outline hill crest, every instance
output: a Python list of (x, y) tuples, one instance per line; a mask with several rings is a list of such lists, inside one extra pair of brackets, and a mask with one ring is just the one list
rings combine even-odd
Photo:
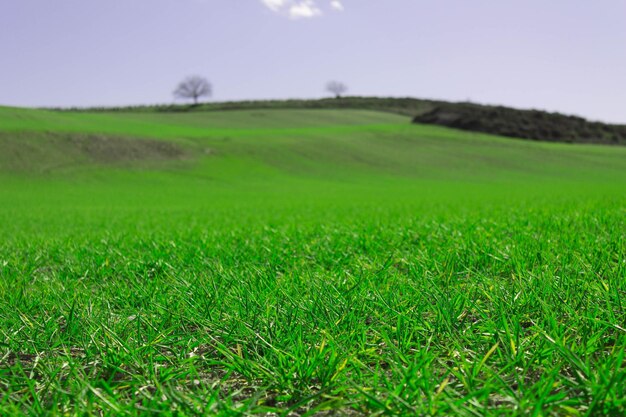
[(432, 124), (464, 130), (522, 139), (552, 142), (615, 145), (626, 145), (626, 125), (621, 125), (590, 121), (581, 117), (532, 109), (530, 110), (463, 102), (452, 102), (412, 98), (358, 97), (343, 97), (338, 99), (332, 98), (316, 99), (260, 100), (205, 103), (197, 105), (169, 105), (68, 109), (52, 109), (63, 111), (108, 112), (158, 112), (173, 113), (238, 110), (299, 109), (335, 109), (368, 110), (388, 112), (411, 117), (414, 123)]

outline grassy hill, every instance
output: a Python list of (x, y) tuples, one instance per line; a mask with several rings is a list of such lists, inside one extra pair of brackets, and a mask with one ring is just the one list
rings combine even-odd
[[(224, 164), (242, 167), (249, 163), (251, 173), (260, 170), (279, 178), (335, 179), (365, 177), (375, 180), (380, 177), (423, 180), (442, 179), (505, 181), (514, 180), (583, 180), (596, 177), (610, 182), (623, 179), (625, 150), (592, 146), (571, 147), (557, 144), (525, 143), (483, 134), (465, 133), (434, 126), (410, 124), (410, 119), (399, 115), (363, 110), (277, 110), (271, 109), (177, 113), (111, 112), (79, 113), (0, 108), (0, 172), (44, 172), (58, 176), (82, 167), (175, 167), (186, 172), (204, 172), (217, 178), (230, 179), (232, 175)], [(238, 173), (246, 176), (245, 169)]]
[(224, 111), (49, 111), (0, 107), (0, 368), (0, 415), (334, 415), (520, 416), (525, 415), (624, 415), (626, 411), (626, 311), (623, 307), (626, 294), (626, 148), (524, 141), (410, 122), (412, 116), (371, 110), (254, 108)]

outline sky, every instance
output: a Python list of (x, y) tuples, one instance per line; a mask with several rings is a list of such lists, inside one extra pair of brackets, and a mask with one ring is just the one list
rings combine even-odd
[(214, 91), (211, 101), (329, 97), (323, 86), (332, 79), (346, 83), (350, 95), (403, 96), (473, 102), (557, 111), (609, 122), (626, 123), (626, 0), (143, 0), (0, 0), (0, 105), (43, 107), (102, 106), (172, 103), (175, 86), (188, 75), (201, 75), (210, 80)]

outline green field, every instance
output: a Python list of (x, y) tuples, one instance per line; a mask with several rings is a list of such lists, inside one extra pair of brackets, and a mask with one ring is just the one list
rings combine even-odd
[(175, 112), (58, 112), (0, 107), (0, 415), (271, 415), (580, 416), (626, 415), (626, 147), (538, 143), (411, 124), (409, 117), (365, 110), (267, 110)]

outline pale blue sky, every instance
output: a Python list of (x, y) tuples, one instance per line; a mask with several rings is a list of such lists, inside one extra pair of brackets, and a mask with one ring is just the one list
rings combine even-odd
[(601, 120), (626, 123), (626, 0), (617, 0), (139, 0), (0, 0), (0, 104), (23, 106), (76, 106), (166, 103), (174, 101), (171, 94), (179, 80), (190, 74), (204, 75), (214, 84), (214, 100), (323, 97), (325, 83), (333, 78), (347, 83), (352, 95), (406, 96), (479, 102), (562, 111)]

